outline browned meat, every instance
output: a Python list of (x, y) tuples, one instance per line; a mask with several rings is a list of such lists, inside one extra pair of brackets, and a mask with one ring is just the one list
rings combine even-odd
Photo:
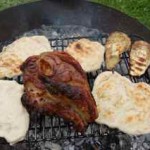
[(89, 87), (87, 80), (86, 75), (77, 61), (72, 57), (68, 54), (64, 52), (47, 52), (37, 56), (29, 57), (23, 64), (21, 67), (23, 74), (23, 78), (25, 89), (25, 93), (22, 100), (27, 107), (28, 108), (36, 110), (45, 114), (52, 115), (56, 115), (62, 117), (66, 120), (73, 122), (75, 127), (77, 131), (83, 131), (88, 124), (89, 123), (94, 121), (98, 116), (96, 107), (96, 103), (91, 95)]

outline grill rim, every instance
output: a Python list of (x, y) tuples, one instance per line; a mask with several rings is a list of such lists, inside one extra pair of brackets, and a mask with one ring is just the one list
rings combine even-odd
[[(28, 31), (32, 29), (39, 28), (42, 24), (49, 25), (55, 25), (53, 26), (62, 25), (74, 25), (74, 24), (78, 25), (82, 25), (88, 27), (95, 28), (103, 32), (108, 33), (118, 30), (123, 31), (129, 34), (134, 33), (140, 35), (141, 37), (145, 37), (146, 41), (150, 42), (150, 36), (149, 38), (150, 31), (149, 29), (135, 19), (117, 10), (104, 5), (91, 2), (87, 0), (81, 1), (83, 0), (77, 2), (76, 0), (47, 0), (43, 1), (40, 1), (24, 4), (10, 8), (7, 9), (0, 12), (0, 34), (1, 32), (0, 38), (1, 42), (9, 39), (15, 37), (20, 34)], [(82, 18), (87, 18), (86, 15), (88, 15), (89, 22), (78, 19), (82, 16)], [(57, 18), (61, 17), (59, 16), (63, 16), (63, 19), (58, 22)], [(71, 19), (66, 19), (69, 18), (74, 18), (77, 20)], [(74, 20), (73, 22), (70, 20)]]

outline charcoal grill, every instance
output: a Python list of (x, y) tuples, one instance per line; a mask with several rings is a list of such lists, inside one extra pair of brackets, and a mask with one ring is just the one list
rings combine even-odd
[[(74, 3), (74, 1), (68, 3), (62, 0), (55, 1), (51, 0), (52, 1), (44, 1), (13, 8), (3, 12), (1, 12), (0, 17), (0, 32), (2, 33), (0, 36), (0, 48), (10, 43), (17, 38), (21, 36), (40, 35), (46, 35), (53, 49), (61, 51), (65, 49), (70, 42), (83, 38), (87, 38), (91, 40), (100, 41), (104, 46), (109, 33), (114, 30), (120, 30), (126, 32), (131, 37), (132, 41), (143, 39), (142, 40), (150, 41), (149, 35), (150, 31), (134, 20), (127, 17), (127, 24), (125, 21), (124, 24), (118, 24), (119, 20), (118, 19), (122, 17), (126, 17), (118, 12), (112, 10), (102, 6), (93, 4), (88, 2)], [(116, 129), (111, 129), (104, 125), (99, 125), (95, 123), (90, 124), (84, 134), (76, 132), (72, 129), (72, 123), (66, 122), (61, 118), (54, 116), (45, 116), (38, 114), (32, 114), (31, 117), (30, 127), (25, 140), (19, 143), (12, 147), (9, 146), (4, 139), (0, 139), (0, 150), (56, 150), (58, 149), (69, 150), (138, 150), (143, 148), (146, 150), (150, 149), (150, 135), (136, 136), (130, 136)], [(115, 70), (122, 75), (127, 77), (133, 82), (138, 82), (142, 81), (150, 84), (150, 70), (140, 77), (133, 77), (129, 75), (129, 58), (128, 53), (123, 53), (121, 57), (120, 63), (116, 66)], [(89, 17), (90, 23), (86, 24), (88, 22), (79, 22), (81, 18), (76, 18), (72, 12), (79, 10), (78, 15), (83, 12), (79, 9), (83, 7), (84, 8), (91, 8), (92, 10), (87, 10), (89, 16), (94, 12), (99, 14), (101, 12), (108, 19), (110, 14), (116, 16), (117, 14), (119, 18), (115, 20), (116, 22), (112, 23), (112, 26), (108, 25), (110, 21), (104, 21), (103, 18), (96, 19), (92, 22)], [(94, 80), (98, 74), (106, 70), (104, 63), (101, 68), (97, 71), (92, 73), (87, 73), (88, 80), (92, 90)], [(131, 27), (129, 29), (125, 26), (129, 23), (134, 23), (136, 26), (136, 28)], [(22, 77), (18, 77), (13, 79), (22, 84)], [(49, 8), (53, 9), (49, 12), (53, 12), (54, 10), (53, 6), (55, 6), (54, 16), (48, 14)], [(73, 20), (67, 22), (67, 17), (72, 16)], [(55, 18), (57, 16), (58, 18), (60, 11), (62, 14), (60, 20)], [(25, 17), (26, 22), (21, 22), (23, 18), (20, 17)], [(10, 16), (10, 12), (12, 14), (12, 18), (8, 18), (5, 16)], [(87, 14), (83, 13), (81, 17), (85, 17)], [(76, 26), (72, 25), (68, 27), (68, 24), (76, 24)], [(35, 14), (37, 13), (39, 18), (36, 18)], [(15, 22), (18, 16), (20, 19), (16, 22)], [(46, 33), (50, 31), (54, 31), (49, 34)], [(38, 14), (39, 10), (40, 10), (42, 14)], [(65, 13), (70, 12), (69, 16)], [(106, 11), (112, 11), (107, 14)], [(19, 12), (17, 15), (15, 11)], [(44, 27), (40, 25), (45, 24)], [(59, 10), (57, 14), (57, 10)], [(17, 26), (22, 25), (19, 27)]]

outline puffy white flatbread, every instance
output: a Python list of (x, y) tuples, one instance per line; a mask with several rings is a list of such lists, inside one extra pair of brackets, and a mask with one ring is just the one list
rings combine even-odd
[(133, 83), (128, 79), (127, 78), (122, 76), (116, 72), (114, 74), (111, 72), (107, 71), (102, 73), (96, 78), (92, 92), (93, 95), (97, 105), (98, 113), (99, 111), (99, 116), (96, 120), (97, 123), (105, 124), (113, 128), (117, 128), (126, 133), (133, 135), (138, 135), (143, 134), (150, 133), (150, 87), (148, 84), (144, 83)]
[(78, 40), (74, 42), (69, 44), (69, 45), (66, 49), (65, 51), (75, 58), (78, 61), (85, 72), (91, 72), (96, 70), (100, 68), (102, 63), (104, 60), (104, 54), (105, 50), (104, 46), (100, 43), (99, 42), (91, 41), (88, 39), (82, 39)]
[(48, 39), (44, 36), (33, 36), (31, 37), (23, 37), (19, 39), (18, 39), (9, 45), (3, 48), (2, 52), (0, 54), (0, 78), (7, 77), (9, 77), (10, 78), (21, 74), (20, 67), (21, 64), (29, 57), (33, 55), (38, 55), (43, 52), (49, 51), (53, 51), (52, 50), (49, 43)]
[(0, 80), (0, 121), (0, 137), (1, 137), (5, 138), (10, 145), (12, 145), (18, 142), (23, 140), (25, 138), (29, 125), (29, 115), (25, 108), (22, 105), (21, 101), (21, 97), (23, 93), (23, 85), (19, 85), (16, 81)]

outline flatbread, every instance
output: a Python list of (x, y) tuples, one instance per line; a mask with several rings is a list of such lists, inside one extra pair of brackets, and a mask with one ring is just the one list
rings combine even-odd
[(43, 36), (34, 36), (30, 37), (23, 37), (19, 39), (18, 39), (11, 44), (3, 48), (2, 52), (0, 54), (0, 78), (7, 77), (9, 77), (10, 78), (21, 74), (20, 67), (21, 64), (29, 57), (33, 55), (38, 55), (43, 52), (49, 51), (53, 51), (52, 50), (50, 46), (49, 42), (47, 38)]
[(16, 81), (0, 80), (0, 88), (1, 86), (0, 93), (0, 115), (1, 113), (0, 122), (0, 137), (1, 137), (5, 138), (10, 145), (12, 145), (24, 139), (28, 130), (29, 124), (29, 115), (25, 108), (22, 105), (21, 101), (21, 97), (23, 93), (23, 85), (19, 85)]
[(97, 123), (104, 124), (108, 125), (108, 126), (113, 128), (117, 128), (126, 133), (133, 135), (138, 135), (143, 134), (150, 133), (150, 87), (148, 84), (144, 83), (133, 83), (128, 79), (127, 78), (122, 76), (116, 72), (113, 75), (112, 72), (107, 71), (102, 73), (96, 78), (94, 85), (92, 93), (95, 99), (97, 105), (98, 113), (99, 111), (99, 116), (96, 120)]
[(81, 39), (79, 40), (78, 40), (70, 44), (69, 45), (66, 49), (65, 51), (75, 58), (78, 61), (85, 72), (91, 72), (96, 70), (100, 68), (102, 63), (104, 60), (104, 54), (105, 50), (103, 45), (101, 43), (93, 41), (91, 41), (87, 39)]
[(12, 77), (16, 75), (20, 75), (21, 74), (20, 65), (23, 62), (21, 58), (19, 58), (17, 54), (13, 52), (9, 52), (5, 51), (7, 52), (0, 53), (0, 78), (7, 77)]

